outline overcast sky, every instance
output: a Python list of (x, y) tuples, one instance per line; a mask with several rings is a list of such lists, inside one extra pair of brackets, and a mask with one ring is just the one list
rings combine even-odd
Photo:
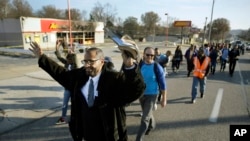
[[(207, 16), (207, 22), (210, 22), (211, 18), (213, 0), (98, 0), (70, 0), (70, 8), (76, 8), (81, 10), (85, 10), (88, 14), (97, 2), (101, 3), (103, 5), (107, 3), (111, 4), (115, 8), (117, 9), (117, 17), (121, 17), (124, 21), (127, 17), (132, 16), (138, 18), (139, 23), (141, 15), (147, 12), (152, 11), (156, 13), (160, 16), (163, 23), (166, 22), (167, 17), (166, 17), (165, 13), (168, 13), (169, 17), (174, 18), (178, 20), (188, 20), (192, 21), (192, 25), (202, 29), (205, 23), (205, 19)], [(250, 0), (214, 0), (215, 2), (214, 4), (213, 19), (221, 18), (225, 18), (229, 20), (231, 29), (245, 29), (245, 30), (250, 28)], [(67, 9), (68, 5), (67, 4), (68, 0), (27, 0), (30, 4), (34, 10), (41, 9), (42, 6), (49, 5), (53, 5), (57, 8), (63, 9)]]

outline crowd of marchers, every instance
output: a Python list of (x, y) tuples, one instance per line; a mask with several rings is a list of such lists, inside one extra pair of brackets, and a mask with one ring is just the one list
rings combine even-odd
[[(142, 57), (139, 61), (129, 55), (127, 51), (135, 51), (132, 47), (121, 52), (123, 63), (120, 71), (116, 71), (110, 57), (105, 56), (101, 49), (94, 47), (87, 48), (84, 52), (84, 58), (81, 62), (83, 67), (77, 68), (75, 60), (74, 50), (66, 55), (66, 60), (62, 59), (59, 53), (60, 42), (57, 42), (55, 54), (60, 61), (64, 62), (65, 66), (62, 66), (46, 55), (43, 52), (39, 44), (32, 41), (30, 50), (38, 59), (39, 66), (50, 75), (65, 88), (62, 114), (56, 124), (68, 123), (70, 132), (74, 141), (80, 141), (84, 140), (97, 141), (101, 140), (112, 141), (127, 141), (128, 137), (127, 132), (125, 107), (134, 101), (138, 99), (142, 109), (141, 120), (136, 137), (136, 141), (142, 141), (146, 135), (156, 128), (156, 122), (153, 115), (153, 111), (155, 111), (159, 102), (162, 108), (166, 107), (167, 101), (167, 77), (169, 73), (167, 68), (171, 67), (172, 73), (178, 74), (183, 61), (186, 60), (187, 68), (187, 77), (193, 76), (190, 103), (194, 104), (199, 91), (201, 98), (204, 98), (207, 78), (210, 74), (214, 75), (216, 71), (216, 67), (218, 63), (220, 64), (219, 71), (224, 72), (227, 65), (229, 70), (229, 76), (233, 77), (236, 63), (240, 54), (244, 54), (244, 51), (240, 50), (237, 45), (225, 44), (205, 44), (201, 47), (191, 44), (189, 48), (183, 53), (180, 45), (178, 45), (173, 53), (169, 50), (162, 54), (159, 48), (147, 47), (144, 49)], [(71, 99), (71, 110), (70, 119), (67, 121), (66, 114), (69, 99)]]

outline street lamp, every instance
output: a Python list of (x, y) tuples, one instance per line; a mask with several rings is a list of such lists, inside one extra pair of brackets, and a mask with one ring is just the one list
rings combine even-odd
[(167, 17), (166, 25), (167, 23), (166, 30), (166, 48), (168, 45), (168, 13), (166, 13), (165, 14)]
[(215, 0), (213, 0), (212, 6), (211, 17), (209, 31), (209, 36), (208, 40), (211, 45), (211, 34), (212, 24), (213, 14), (214, 4)]

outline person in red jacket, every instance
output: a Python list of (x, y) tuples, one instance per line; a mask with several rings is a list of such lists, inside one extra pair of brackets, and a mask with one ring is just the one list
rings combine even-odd
[(204, 49), (202, 47), (198, 50), (198, 54), (197, 57), (194, 57), (193, 62), (194, 67), (193, 74), (193, 80), (191, 96), (192, 96), (191, 103), (195, 103), (196, 97), (197, 96), (198, 84), (200, 84), (200, 95), (202, 99), (204, 96), (204, 91), (205, 91), (207, 75), (208, 75), (210, 66), (210, 58), (204, 54)]

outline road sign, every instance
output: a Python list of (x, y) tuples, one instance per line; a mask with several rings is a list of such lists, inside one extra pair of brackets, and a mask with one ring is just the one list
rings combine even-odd
[(175, 21), (174, 24), (175, 27), (191, 27), (191, 21)]

